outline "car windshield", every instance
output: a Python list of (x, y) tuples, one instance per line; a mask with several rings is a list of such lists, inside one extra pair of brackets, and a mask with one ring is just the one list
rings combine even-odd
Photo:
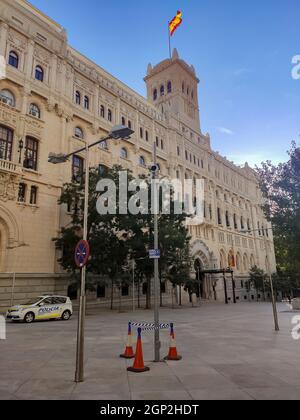
[(27, 306), (31, 306), (35, 304), (36, 304), (41, 301), (41, 298), (34, 298), (36, 299), (32, 299), (28, 301), (25, 305)]

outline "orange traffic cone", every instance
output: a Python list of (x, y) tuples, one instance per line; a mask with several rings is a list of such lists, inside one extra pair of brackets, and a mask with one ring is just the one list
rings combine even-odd
[(169, 353), (165, 360), (174, 361), (178, 361), (182, 359), (182, 358), (183, 357), (178, 355), (176, 346), (174, 329), (174, 325), (173, 323), (169, 326), (171, 326), (170, 337), (170, 344)]
[(131, 323), (129, 323), (128, 326), (128, 335), (126, 348), (124, 354), (121, 354), (120, 356), (121, 358), (130, 359), (134, 358), (135, 356), (132, 343), (132, 332)]
[(141, 328), (138, 328), (138, 337), (137, 342), (135, 359), (133, 367), (130, 367), (126, 369), (130, 372), (139, 373), (146, 372), (150, 370), (148, 367), (145, 367), (143, 357), (142, 345), (141, 332), (142, 332)]

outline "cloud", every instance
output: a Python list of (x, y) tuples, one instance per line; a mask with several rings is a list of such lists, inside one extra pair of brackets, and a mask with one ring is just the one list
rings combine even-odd
[(232, 130), (224, 127), (218, 127), (218, 131), (223, 134), (229, 135), (233, 135), (235, 133)]

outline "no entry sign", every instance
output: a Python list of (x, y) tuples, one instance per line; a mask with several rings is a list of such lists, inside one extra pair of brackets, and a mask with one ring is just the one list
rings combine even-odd
[(82, 268), (87, 264), (90, 254), (90, 249), (89, 245), (87, 241), (81, 240), (77, 245), (75, 251), (75, 262), (77, 266), (77, 267)]

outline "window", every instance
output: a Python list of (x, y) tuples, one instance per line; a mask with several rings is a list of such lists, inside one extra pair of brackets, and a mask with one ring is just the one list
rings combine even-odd
[(84, 135), (82, 129), (80, 127), (76, 127), (74, 133), (75, 137), (80, 139), (84, 139)]
[(180, 156), (180, 148), (181, 147), (177, 146), (177, 156)]
[(100, 111), (100, 116), (103, 118), (105, 118), (105, 107), (102, 105), (101, 104)]
[(160, 138), (156, 137), (156, 146), (159, 147), (159, 139)]
[(148, 131), (145, 132), (146, 139), (147, 143), (149, 140), (149, 135)]
[(37, 169), (38, 149), (38, 141), (35, 139), (31, 137), (26, 137), (25, 151), (24, 158), (24, 162), (23, 164), (24, 168), (30, 169), (36, 171)]
[(217, 209), (218, 223), (220, 225), (222, 225), (222, 220), (221, 209), (219, 208)]
[(75, 96), (75, 101), (77, 105), (80, 105), (81, 103), (81, 95), (79, 91), (76, 91)]
[(127, 159), (128, 157), (128, 153), (126, 148), (122, 148), (121, 150), (120, 157), (123, 159)]
[(164, 150), (164, 142), (165, 141), (161, 140), (161, 149)]
[(157, 99), (158, 94), (157, 89), (154, 89), (153, 94), (153, 100), (156, 101)]
[(34, 104), (30, 104), (29, 111), (29, 115), (39, 118), (41, 117), (41, 115), (40, 110), (38, 106)]
[(122, 285), (122, 296), (124, 297), (129, 296), (129, 287), (128, 285), (124, 285), (123, 287)]
[(234, 227), (237, 231), (238, 228), (237, 219), (237, 217), (235, 213), (233, 217), (234, 219)]
[(99, 144), (100, 148), (104, 150), (108, 150), (108, 145), (106, 140), (103, 141)]
[(112, 122), (112, 112), (109, 108), (108, 110), (108, 121), (111, 122)]
[(229, 213), (230, 212), (226, 211), (226, 226), (229, 227), (230, 227), (230, 222)]
[(160, 95), (163, 96), (164, 96), (165, 92), (165, 90), (164, 85), (161, 85), (160, 90)]
[(6, 160), (10, 161), (12, 157), (12, 149), (13, 135), (13, 131), (10, 129), (0, 125), (0, 159)]
[(75, 183), (80, 183), (83, 173), (84, 165), (84, 161), (81, 157), (77, 156), (73, 156), (72, 167), (72, 181), (77, 182)]
[(166, 283), (165, 282), (161, 282), (161, 293), (164, 294), (166, 293)]
[(37, 187), (33, 186), (32, 185), (30, 192), (30, 204), (32, 205), (36, 205), (37, 203)]
[(126, 126), (126, 124), (125, 117), (122, 117), (122, 125), (125, 126)]
[(139, 165), (145, 167), (146, 165), (145, 158), (142, 156), (140, 156), (139, 161)]
[(89, 108), (89, 99), (86, 95), (84, 98), (84, 108), (88, 110)]
[(241, 228), (243, 231), (245, 226), (244, 225), (244, 219), (242, 215), (241, 217)]
[(170, 80), (167, 85), (167, 89), (168, 93), (172, 93), (172, 84)]
[(41, 82), (45, 81), (44, 80), (44, 72), (41, 66), (37, 66), (35, 70), (35, 79)]
[(22, 183), (19, 184), (18, 198), (18, 202), (23, 203), (26, 201), (26, 184)]
[(130, 120), (128, 122), (128, 128), (131, 129), (132, 129), (132, 124)]
[(97, 288), (97, 298), (105, 298), (106, 296), (106, 290), (105, 286), (98, 285)]
[(185, 151), (185, 157), (187, 161), (188, 159), (188, 153), (189, 152)]
[(143, 139), (143, 129), (141, 126), (140, 131), (140, 138)]
[(0, 92), (0, 97), (1, 101), (13, 107), (15, 107), (15, 98), (13, 94), (8, 90), (5, 89)]
[(186, 92), (185, 91), (185, 85), (183, 81), (182, 86), (182, 93)]
[(8, 60), (9, 65), (13, 67), (18, 68), (19, 64), (19, 58), (17, 54), (13, 51), (12, 50), (9, 54), (9, 62)]

